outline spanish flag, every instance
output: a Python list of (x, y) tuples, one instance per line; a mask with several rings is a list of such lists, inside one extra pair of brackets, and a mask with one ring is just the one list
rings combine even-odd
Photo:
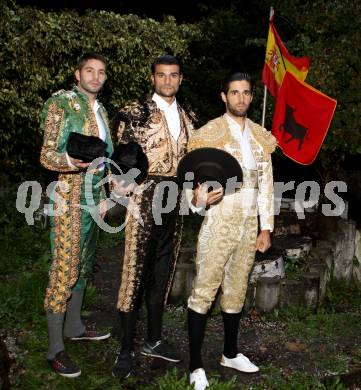
[(309, 57), (295, 57), (290, 54), (280, 38), (273, 24), (272, 18), (269, 25), (269, 30), (266, 51), (265, 63), (263, 68), (262, 79), (273, 97), (277, 97), (279, 88), (282, 84), (286, 71), (291, 73), (299, 80), (304, 81), (307, 75), (310, 62)]
[(274, 112), (272, 133), (277, 139), (278, 145), (282, 150), (284, 154), (296, 162), (305, 165), (311, 164), (315, 160), (325, 138), (334, 114), (337, 102), (331, 98), (304, 82), (299, 80), (291, 73), (287, 71), (285, 75), (281, 86), (279, 90)]

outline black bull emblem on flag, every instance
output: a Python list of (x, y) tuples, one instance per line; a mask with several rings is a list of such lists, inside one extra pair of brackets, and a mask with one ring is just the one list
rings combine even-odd
[(291, 107), (286, 104), (286, 111), (284, 123), (279, 126), (279, 131), (283, 131), (282, 139), (286, 137), (286, 133), (290, 134), (289, 138), (285, 140), (285, 143), (288, 143), (293, 140), (298, 140), (299, 142), (298, 146), (298, 150), (301, 150), (304, 141), (308, 132), (307, 128), (296, 122), (293, 114), (296, 109)]

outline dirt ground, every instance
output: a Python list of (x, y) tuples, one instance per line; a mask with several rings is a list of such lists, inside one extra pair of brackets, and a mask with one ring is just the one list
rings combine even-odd
[[(355, 340), (345, 336), (341, 343), (332, 347), (324, 345), (325, 341), (321, 339), (311, 345), (297, 338), (290, 338), (285, 331), (286, 324), (279, 321), (266, 321), (256, 311), (241, 320), (239, 339), (239, 351), (245, 354), (253, 362), (261, 367), (260, 372), (255, 374), (244, 374), (220, 366), (219, 361), (222, 350), (223, 340), (223, 329), (221, 317), (216, 307), (208, 321), (203, 350), (203, 358), (206, 371), (222, 380), (228, 380), (236, 376), (236, 382), (243, 388), (251, 388), (265, 382), (264, 377), (276, 374), (277, 379), (290, 377), (296, 372), (306, 374), (310, 377), (316, 377), (323, 381), (328, 377), (332, 378), (335, 373), (326, 368), (320, 370), (320, 364), (316, 364), (315, 357), (322, 356), (323, 350), (328, 353), (335, 353), (340, 350), (344, 351), (348, 348), (352, 349), (361, 339)], [(136, 345), (137, 367), (133, 374), (135, 381), (127, 388), (136, 389), (138, 384), (149, 384), (157, 376), (176, 366), (181, 374), (187, 373), (188, 363), (188, 341), (186, 329), (186, 309), (182, 306), (175, 306), (169, 305), (166, 310), (164, 322), (164, 339), (176, 346), (183, 356), (183, 361), (178, 364), (170, 363), (142, 356), (138, 352), (143, 341), (144, 330), (144, 314), (140, 311), (136, 337)], [(100, 250), (98, 254), (98, 269), (93, 275), (93, 282), (97, 291), (97, 299), (87, 319), (88, 324), (100, 327), (113, 327), (113, 337), (119, 337), (119, 330), (115, 308), (121, 272), (121, 258), (124, 248), (120, 245), (115, 247)], [(342, 383), (351, 389), (359, 389), (358, 384), (361, 384), (361, 367), (358, 361), (350, 374), (341, 375)]]

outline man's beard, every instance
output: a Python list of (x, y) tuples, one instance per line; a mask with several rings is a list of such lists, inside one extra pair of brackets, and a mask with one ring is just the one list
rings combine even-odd
[(97, 95), (100, 90), (102, 89), (102, 85), (98, 86), (100, 87), (95, 88), (95, 89), (85, 83), (81, 83), (80, 81), (80, 86), (86, 91), (89, 93), (96, 95)]
[(227, 106), (229, 112), (233, 115), (237, 117), (246, 117), (248, 109), (240, 110), (238, 110), (231, 106)]
[(174, 88), (163, 90), (163, 88), (159, 88), (156, 92), (159, 96), (166, 97), (172, 97), (176, 95), (177, 91), (178, 90)]

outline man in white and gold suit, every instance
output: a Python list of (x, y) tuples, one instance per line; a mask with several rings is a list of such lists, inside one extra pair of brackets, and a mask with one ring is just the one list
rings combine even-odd
[[(190, 132), (193, 128), (191, 121), (186, 113), (176, 100), (176, 95), (182, 81), (182, 72), (180, 64), (174, 56), (164, 55), (155, 60), (151, 68), (151, 78), (154, 89), (153, 97), (140, 104), (135, 103), (121, 109), (117, 114), (114, 121), (114, 128), (117, 132), (117, 139), (120, 144), (135, 141), (141, 146), (148, 159), (149, 166), (147, 179), (140, 187), (141, 191), (133, 194), (131, 200), (138, 208), (143, 225), (139, 221), (128, 209), (126, 220), (124, 260), (117, 306), (120, 316), (122, 334), (121, 349), (112, 372), (115, 377), (122, 379), (129, 376), (135, 364), (134, 347), (134, 333), (137, 313), (144, 295), (147, 311), (147, 333), (145, 342), (141, 350), (141, 354), (174, 362), (180, 362), (180, 356), (162, 337), (162, 321), (164, 305), (172, 280), (181, 237), (182, 218), (179, 214), (179, 202), (181, 194), (175, 182), (175, 178), (178, 161), (185, 155)], [(155, 219), (157, 204), (164, 212), (171, 197), (171, 183), (173, 188), (174, 208), (161, 214), (161, 222)], [(164, 183), (164, 191), (158, 191)]]
[[(204, 147), (212, 147), (225, 150), (238, 160), (243, 172), (243, 182), (233, 193), (227, 194), (222, 188), (207, 192), (202, 184), (188, 194), (194, 211), (198, 211), (201, 204), (208, 207), (198, 238), (196, 262), (196, 273), (191, 294), (188, 300), (188, 327), (190, 351), (190, 383), (194, 385), (196, 390), (202, 390), (209, 386), (202, 362), (201, 350), (205, 329), (207, 315), (218, 290), (221, 286), (221, 298), (220, 303), (224, 326), (224, 348), (220, 364), (244, 372), (255, 372), (259, 369), (237, 350), (237, 337), (241, 312), (245, 298), (249, 274), (253, 265), (256, 249), (264, 253), (271, 245), (270, 234), (273, 228), (273, 181), (271, 155), (277, 144), (272, 134), (247, 118), (247, 112), (252, 101), (252, 84), (249, 75), (242, 73), (233, 73), (225, 82), (221, 93), (221, 97), (226, 107), (226, 113), (222, 116), (210, 121), (192, 135), (189, 144), (189, 151)], [(260, 218), (260, 233), (258, 233), (258, 214)]]

